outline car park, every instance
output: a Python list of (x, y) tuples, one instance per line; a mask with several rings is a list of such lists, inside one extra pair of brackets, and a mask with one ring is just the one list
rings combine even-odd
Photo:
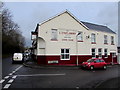
[(17, 62), (23, 62), (24, 61), (23, 54), (21, 53), (14, 53), (13, 56), (12, 63)]
[(91, 58), (93, 59), (88, 59), (87, 62), (83, 62), (81, 66), (81, 68), (91, 69), (92, 70), (96, 68), (100, 68), (107, 69), (107, 64), (103, 59), (99, 58)]

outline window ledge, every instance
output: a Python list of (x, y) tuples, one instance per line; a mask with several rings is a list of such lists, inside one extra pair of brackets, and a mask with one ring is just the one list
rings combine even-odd
[(60, 59), (63, 60), (71, 60), (69, 59)]
[(114, 45), (116, 44), (112, 44), (110, 45)]
[(91, 42), (91, 44), (96, 44), (96, 42)]
[(108, 43), (103, 43), (106, 45), (108, 45)]
[(76, 42), (84, 42), (80, 40), (79, 40)]
[(59, 41), (56, 39), (51, 39), (51, 41)]

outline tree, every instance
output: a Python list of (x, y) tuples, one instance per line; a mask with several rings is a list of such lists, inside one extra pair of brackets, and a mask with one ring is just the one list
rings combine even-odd
[(23, 38), (21, 31), (20, 33), (20, 28), (18, 24), (15, 23), (12, 19), (13, 16), (11, 14), (9, 10), (4, 8), (3, 10), (4, 3), (2, 7), (1, 6), (0, 8), (1, 10), (2, 9), (2, 49), (3, 54), (5, 54), (17, 52), (23, 52), (24, 51), (25, 41), (24, 36)]

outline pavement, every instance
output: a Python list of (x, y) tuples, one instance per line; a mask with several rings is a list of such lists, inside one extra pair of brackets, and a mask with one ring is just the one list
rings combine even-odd
[[(120, 77), (115, 77), (117, 78), (112, 78), (102, 82), (98, 84), (95, 88), (115, 88), (120, 89)], [(76, 66), (57, 66), (43, 65), (38, 65), (37, 62), (36, 62), (32, 60), (26, 60), (23, 64), (24, 66), (32, 68), (39, 68), (52, 67), (78, 67)], [(120, 66), (120, 65), (119, 64), (119, 66)], [(120, 70), (120, 69), (119, 68), (119, 70)]]

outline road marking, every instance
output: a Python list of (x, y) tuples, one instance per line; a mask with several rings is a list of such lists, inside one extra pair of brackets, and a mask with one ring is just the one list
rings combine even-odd
[(11, 72), (14, 73), (15, 73), (15, 71)]
[(6, 84), (4, 87), (4, 89), (10, 88), (8, 87), (12, 84)]
[(5, 80), (3, 78), (1, 81), (0, 79), (0, 84), (4, 82)]
[(7, 82), (10, 83), (11, 83), (15, 80), (13, 79), (11, 79)]
[(56, 76), (67, 75), (64, 73), (62, 74), (37, 74), (25, 75), (16, 75), (19, 76)]
[(7, 79), (10, 78), (8, 77), (10, 76), (7, 76), (3, 78)]
[(15, 79), (17, 76), (18, 75), (15, 75), (11, 78)]
[(102, 84), (105, 80), (100, 81), (97, 85), (96, 83), (96, 86), (93, 88), (96, 88)]
[(20, 66), (19, 67), (15, 69), (15, 73), (17, 71), (22, 67), (24, 66), (22, 65)]
[(12, 73), (8, 74), (10, 75), (14, 74)]

